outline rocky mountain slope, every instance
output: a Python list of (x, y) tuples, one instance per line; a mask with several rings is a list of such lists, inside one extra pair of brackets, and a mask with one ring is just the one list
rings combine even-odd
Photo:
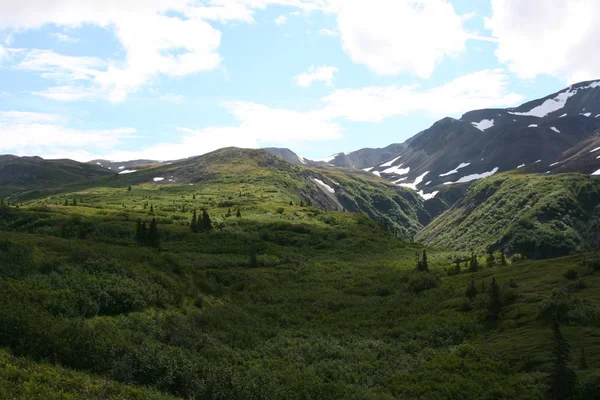
[[(367, 170), (397, 184), (413, 188), (430, 197), (444, 185), (469, 182), (504, 171), (520, 168), (529, 164), (538, 164), (543, 171), (564, 172), (552, 167), (569, 155), (569, 151), (584, 141), (600, 127), (600, 81), (590, 81), (577, 84), (541, 99), (528, 102), (516, 108), (504, 109), (486, 109), (467, 112), (459, 119), (445, 118), (401, 144), (395, 144), (382, 149), (363, 149), (350, 153), (336, 155), (328, 162), (333, 165)], [(577, 171), (589, 173), (588, 163), (574, 163), (563, 171)]]

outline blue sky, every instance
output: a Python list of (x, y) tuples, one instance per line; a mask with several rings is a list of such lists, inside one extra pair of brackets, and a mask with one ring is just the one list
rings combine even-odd
[(224, 146), (254, 147), (285, 146), (308, 158), (321, 159), (333, 153), (400, 143), (444, 116), (458, 117), (468, 110), (491, 107), (508, 107), (555, 92), (576, 81), (600, 78), (600, 57), (594, 49), (600, 38), (600, 6), (596, 0), (546, 2), (539, 0), (208, 0), (148, 0), (143, 2), (120, 0), (24, 0), (0, 4), (0, 153), (73, 158), (82, 161), (100, 157), (114, 159), (149, 158), (167, 160), (202, 154)]

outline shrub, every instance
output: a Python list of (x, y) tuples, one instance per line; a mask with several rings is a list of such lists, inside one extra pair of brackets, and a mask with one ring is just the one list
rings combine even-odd
[(415, 272), (410, 275), (408, 282), (408, 286), (411, 291), (418, 294), (426, 290), (434, 289), (439, 286), (440, 281), (438, 277), (430, 273), (426, 272)]
[(563, 276), (567, 279), (569, 280), (573, 280), (577, 279), (578, 275), (578, 273), (577, 271), (573, 269), (569, 269)]

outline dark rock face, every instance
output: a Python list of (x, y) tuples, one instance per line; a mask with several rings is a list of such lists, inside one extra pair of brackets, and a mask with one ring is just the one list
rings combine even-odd
[(528, 102), (516, 108), (502, 109), (484, 109), (467, 112), (459, 119), (445, 118), (401, 144), (395, 144), (382, 149), (363, 149), (347, 154), (339, 154), (329, 163), (338, 166), (366, 169), (397, 184), (407, 184), (426, 194), (434, 191), (447, 189), (450, 183), (467, 183), (494, 173), (526, 167), (527, 172), (573, 172), (592, 173), (600, 168), (599, 160), (588, 153), (597, 142), (600, 148), (600, 137), (589, 137), (600, 128), (600, 81), (589, 81), (577, 84), (541, 99)]

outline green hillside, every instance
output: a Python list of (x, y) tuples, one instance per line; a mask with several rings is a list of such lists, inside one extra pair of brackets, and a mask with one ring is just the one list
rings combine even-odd
[[(594, 398), (600, 387), (600, 260), (592, 253), (541, 261), (524, 260), (490, 268), (465, 264), (469, 252), (441, 250), (401, 239), (422, 228), (429, 217), (421, 200), (411, 191), (393, 188), (372, 174), (335, 168), (310, 168), (295, 166), (259, 151), (226, 149), (201, 158), (42, 191), (13, 193), (10, 206), (0, 206), (0, 357), (0, 398), (33, 399), (147, 399), (352, 399), (544, 399), (555, 377), (552, 322), (558, 323), (562, 340), (571, 347), (566, 369), (575, 373), (577, 400)], [(596, 180), (576, 175), (567, 180), (587, 194), (597, 185)]]
[(564, 174), (548, 176), (540, 175), (522, 175), (506, 173), (475, 182), (463, 197), (454, 206), (437, 218), (417, 235), (417, 239), (429, 245), (460, 250), (472, 250), (482, 251), (503, 249), (508, 253), (519, 253), (531, 258), (544, 258), (561, 256), (576, 252), (598, 250), (600, 243), (598, 234), (600, 227), (600, 178), (576, 174)]
[(115, 173), (95, 165), (80, 163), (70, 160), (45, 160), (39, 157), (20, 157), (9, 155), (2, 155), (0, 158), (0, 197), (2, 197), (29, 190), (47, 189), (83, 181), (90, 182), (97, 178), (114, 174)]

